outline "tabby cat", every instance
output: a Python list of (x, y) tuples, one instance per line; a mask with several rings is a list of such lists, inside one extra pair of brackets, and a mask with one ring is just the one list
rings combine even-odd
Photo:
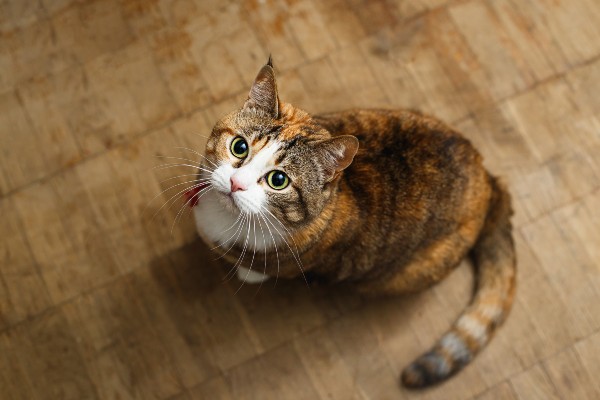
[(477, 269), (477, 290), (469, 306), (430, 351), (426, 352), (403, 371), (402, 382), (409, 387), (423, 387), (444, 380), (465, 366), (489, 341), (510, 310), (514, 295), (516, 262), (510, 222), (511, 211), (510, 196), (504, 185), (484, 169), (481, 157), (468, 140), (438, 120), (413, 111), (361, 109), (314, 116), (279, 100), (271, 59), (258, 73), (243, 108), (229, 114), (215, 124), (206, 146), (205, 159), (188, 200), (193, 207), (197, 228), (202, 239), (234, 264), (232, 269), (243, 282), (258, 283), (272, 277), (291, 278), (310, 274), (331, 282), (348, 282), (364, 293), (379, 295), (407, 294), (428, 288), (448, 275), (468, 253)]

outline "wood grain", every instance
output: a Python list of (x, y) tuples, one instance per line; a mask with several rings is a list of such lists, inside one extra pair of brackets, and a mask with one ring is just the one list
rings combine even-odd
[[(0, 391), (1, 399), (341, 399), (597, 399), (600, 391), (600, 212), (600, 3), (593, 0), (416, 0), (171, 1), (167, 0), (41, 1), (0, 0)], [(472, 269), (465, 263), (438, 286), (418, 295), (392, 299), (363, 299), (344, 288), (308, 287), (301, 281), (267, 283), (259, 289), (226, 278), (228, 267), (197, 239), (189, 211), (179, 198), (195, 171), (192, 167), (164, 165), (197, 162), (214, 121), (244, 102), (252, 78), (270, 53), (274, 57), (281, 99), (316, 113), (350, 107), (408, 107), (434, 114), (454, 125), (480, 149), (490, 169), (504, 178), (513, 193), (515, 236), (519, 264), (516, 302), (507, 322), (486, 349), (469, 367), (443, 385), (419, 392), (402, 390), (397, 379), (403, 367), (433, 343), (467, 303), (473, 283)]]

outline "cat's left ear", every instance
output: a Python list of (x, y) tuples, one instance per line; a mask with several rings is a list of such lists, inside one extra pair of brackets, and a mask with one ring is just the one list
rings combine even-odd
[(270, 55), (267, 64), (263, 66), (256, 77), (249, 94), (248, 98), (245, 103), (243, 109), (246, 110), (256, 110), (265, 113), (276, 120), (279, 116), (279, 101), (275, 77), (271, 56)]
[(323, 163), (326, 176), (326, 181), (332, 181), (338, 176), (340, 172), (347, 168), (352, 162), (359, 148), (359, 141), (355, 136), (349, 135), (344, 135), (325, 140), (317, 144), (317, 148), (322, 156)]

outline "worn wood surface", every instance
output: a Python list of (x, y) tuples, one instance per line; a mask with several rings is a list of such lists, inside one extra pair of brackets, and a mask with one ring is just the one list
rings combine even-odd
[[(143, 0), (0, 0), (0, 398), (5, 399), (494, 399), (599, 399), (600, 389), (600, 6), (598, 0), (376, 0), (198, 1)], [(514, 195), (516, 236), (519, 264), (517, 297), (511, 316), (490, 345), (467, 369), (440, 387), (413, 393), (398, 387), (400, 369), (434, 342), (469, 300), (473, 278), (466, 263), (437, 287), (413, 297), (366, 301), (342, 289), (307, 288), (302, 282), (268, 282), (259, 290), (224, 279), (228, 269), (196, 239), (189, 213), (185, 209), (170, 233), (181, 203), (177, 192), (190, 177), (167, 179), (193, 170), (152, 167), (178, 161), (155, 156), (195, 157), (181, 146), (200, 151), (215, 119), (242, 103), (255, 73), (271, 52), (275, 57), (281, 97), (314, 113), (356, 106), (417, 108), (448, 121), (477, 145), (491, 170), (505, 177)], [(173, 206), (160, 208), (173, 196)]]

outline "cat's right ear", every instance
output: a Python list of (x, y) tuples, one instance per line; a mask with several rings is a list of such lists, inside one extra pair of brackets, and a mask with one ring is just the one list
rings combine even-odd
[(275, 119), (279, 118), (279, 105), (280, 105), (272, 60), (270, 56), (267, 64), (263, 66), (256, 77), (249, 94), (248, 98), (245, 103), (243, 109), (246, 110), (254, 110), (266, 114)]
[(322, 156), (322, 164), (326, 175), (325, 178), (328, 182), (333, 180), (338, 176), (340, 172), (347, 168), (352, 162), (359, 148), (359, 141), (355, 136), (349, 135), (343, 135), (322, 141), (317, 144), (317, 149)]

